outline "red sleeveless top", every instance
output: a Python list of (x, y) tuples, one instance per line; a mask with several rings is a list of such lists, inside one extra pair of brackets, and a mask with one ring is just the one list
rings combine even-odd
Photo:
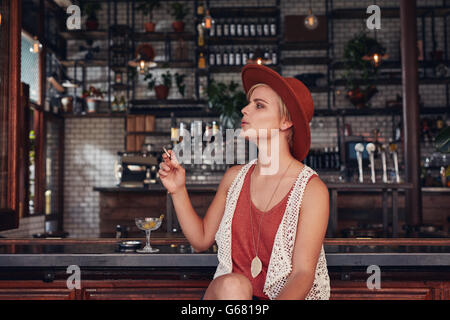
[[(275, 236), (284, 214), (289, 196), (295, 184), (293, 184), (290, 190), (282, 200), (265, 213), (254, 206), (250, 196), (250, 177), (256, 165), (252, 165), (246, 175), (236, 207), (232, 222), (232, 251), (231, 249), (233, 268), (232, 272), (241, 274), (247, 277), (251, 282), (253, 289), (253, 295), (261, 299), (270, 299), (263, 291), (265, 281)], [(262, 263), (262, 270), (256, 278), (253, 278), (250, 270), (252, 261), (256, 254), (254, 249), (258, 244), (258, 231), (260, 220), (263, 214), (264, 216), (261, 225), (259, 244), (258, 255)], [(253, 227), (254, 245), (253, 242), (251, 228), (250, 212), (253, 212)], [(312, 178), (317, 175), (313, 174), (308, 181)], [(249, 210), (252, 205), (252, 211)]]

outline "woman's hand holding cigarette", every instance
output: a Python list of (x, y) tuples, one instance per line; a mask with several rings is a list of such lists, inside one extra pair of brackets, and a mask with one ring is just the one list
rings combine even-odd
[(162, 183), (169, 193), (173, 194), (179, 191), (185, 187), (185, 170), (180, 164), (177, 159), (173, 150), (169, 150), (162, 155), (164, 162), (160, 163), (159, 175)]

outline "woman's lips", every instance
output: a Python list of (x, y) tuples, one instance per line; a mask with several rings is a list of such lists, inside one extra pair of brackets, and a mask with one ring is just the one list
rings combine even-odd
[(247, 122), (241, 122), (241, 126), (248, 124)]

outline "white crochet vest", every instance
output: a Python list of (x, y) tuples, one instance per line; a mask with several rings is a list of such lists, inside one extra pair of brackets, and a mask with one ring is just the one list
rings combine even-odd
[[(292, 258), (297, 228), (298, 217), (304, 191), (307, 183), (311, 175), (318, 174), (312, 169), (305, 165), (304, 169), (300, 173), (290, 194), (283, 217), (276, 234), (270, 259), (266, 278), (263, 290), (266, 295), (271, 299), (275, 299), (281, 291), (286, 283), (288, 277), (292, 270)], [(231, 226), (234, 213), (243, 184), (246, 175), (249, 169), (258, 159), (254, 159), (247, 164), (243, 166), (232, 183), (228, 191), (226, 200), (225, 211), (215, 238), (218, 248), (218, 259), (219, 263), (214, 276), (214, 279), (219, 276), (227, 274), (232, 272), (231, 240)], [(328, 300), (330, 296), (330, 283), (323, 245), (320, 254), (316, 268), (314, 281), (310, 290), (305, 299), (310, 300)]]

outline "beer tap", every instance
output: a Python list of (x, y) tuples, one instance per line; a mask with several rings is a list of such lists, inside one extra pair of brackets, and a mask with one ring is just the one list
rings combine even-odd
[(374, 183), (376, 182), (375, 175), (375, 168), (374, 153), (376, 149), (375, 144), (371, 143), (369, 143), (366, 145), (366, 149), (369, 155), (371, 167), (371, 177), (372, 183)]
[(355, 150), (357, 155), (357, 159), (359, 171), (359, 182), (362, 183), (363, 183), (363, 177), (362, 158), (362, 154), (364, 150), (364, 145), (361, 143), (357, 143), (355, 146)]
[(386, 157), (386, 153), (387, 145), (385, 144), (383, 144), (380, 146), (381, 152), (382, 166), (383, 170), (383, 174), (382, 181), (383, 183), (387, 183), (388, 182), (387, 177)]
[(396, 182), (399, 183), (400, 183), (399, 171), (398, 166), (398, 161), (397, 148), (397, 144), (395, 143), (390, 143), (389, 148), (390, 151), (393, 157), (395, 173), (396, 177)]

